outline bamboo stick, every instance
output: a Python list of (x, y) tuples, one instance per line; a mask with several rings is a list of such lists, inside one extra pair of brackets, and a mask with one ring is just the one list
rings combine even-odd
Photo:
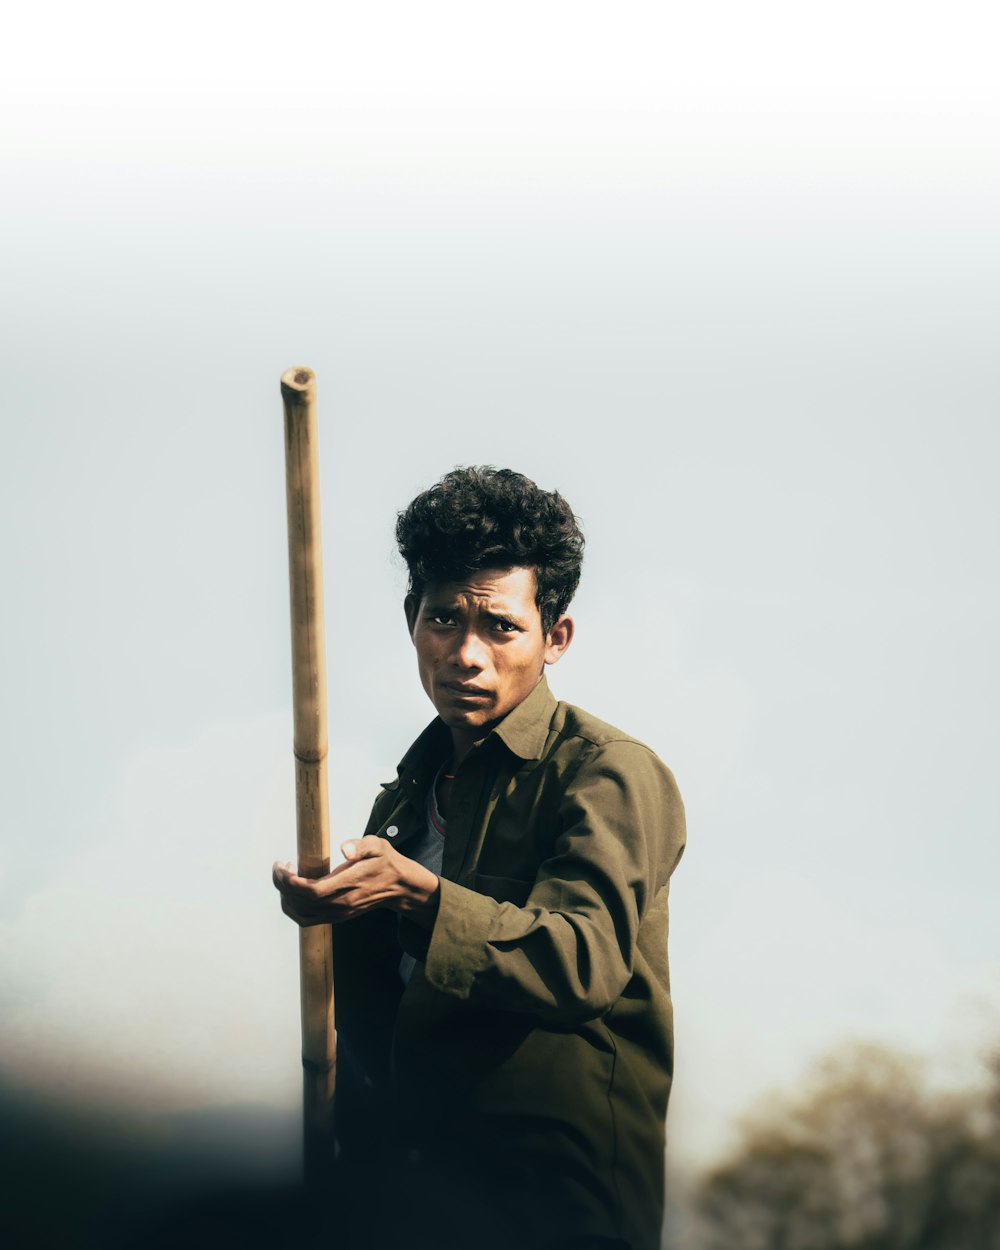
[[(298, 874), (316, 878), (330, 872), (329, 810), (328, 806), (326, 676), (318, 446), (315, 375), (309, 368), (295, 367), (281, 375), (281, 391), (284, 405), (291, 620)], [(336, 1052), (335, 1047), (332, 942), (330, 925), (299, 928), (301, 1025), (303, 1078), (303, 1134), (305, 1177), (310, 1186), (326, 1180), (333, 1153), (333, 1109)]]

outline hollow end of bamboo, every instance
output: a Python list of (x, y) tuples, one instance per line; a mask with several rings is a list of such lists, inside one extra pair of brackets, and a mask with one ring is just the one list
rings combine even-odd
[(306, 366), (293, 366), (283, 373), (280, 380), (282, 393), (285, 398), (305, 400), (312, 398), (315, 393), (316, 376), (314, 371)]

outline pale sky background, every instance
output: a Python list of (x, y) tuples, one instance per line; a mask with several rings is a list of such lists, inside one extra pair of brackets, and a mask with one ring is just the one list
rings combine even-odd
[(297, 942), (270, 886), (270, 861), (295, 853), (280, 372), (302, 362), (319, 373), (335, 841), (357, 832), (376, 787), (429, 716), (404, 628), (394, 512), (456, 463), (508, 464), (563, 492), (581, 517), (589, 542), (573, 649), (550, 677), (555, 691), (649, 742), (675, 771), (689, 811), (689, 849), (674, 881), (671, 947), (678, 1043), (670, 1151), (693, 1167), (726, 1147), (736, 1118), (762, 1091), (794, 1084), (808, 1063), (853, 1037), (880, 1040), (923, 1054), (942, 1082), (973, 1080), (980, 1049), (1000, 1036), (997, 499), (1000, 302), (1000, 21), (992, 4), (614, 3), (112, 4), (22, 6), (6, 16), (0, 68), (2, 699), (0, 703), (0, 1077), (9, 1084), (139, 1109), (298, 1105)]

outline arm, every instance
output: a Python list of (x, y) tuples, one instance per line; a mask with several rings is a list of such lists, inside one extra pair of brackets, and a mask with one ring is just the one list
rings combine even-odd
[(429, 936), (405, 916), (400, 921), (400, 938), (406, 950), (425, 961), (425, 978), (435, 989), (476, 1005), (534, 1013), (554, 1022), (570, 1024), (604, 1014), (617, 1000), (632, 975), (636, 937), (644, 913), (666, 884), (684, 846), (684, 812), (670, 771), (646, 748), (627, 739), (592, 748), (563, 795), (558, 812), (560, 827), (549, 857), (542, 863), (524, 906), (502, 902), (447, 880), (441, 880), (438, 911)]

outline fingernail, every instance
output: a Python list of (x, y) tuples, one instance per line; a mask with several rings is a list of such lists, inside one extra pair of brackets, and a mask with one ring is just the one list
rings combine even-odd
[(357, 845), (352, 842), (348, 842), (342, 845), (342, 850), (345, 856), (351, 858), (357, 854)]

